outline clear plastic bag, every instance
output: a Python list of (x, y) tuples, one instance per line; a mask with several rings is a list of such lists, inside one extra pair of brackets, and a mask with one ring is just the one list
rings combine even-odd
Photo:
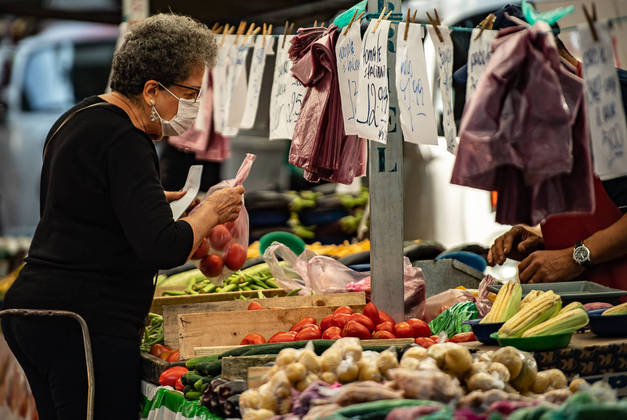
[(449, 289), (426, 299), (426, 303), (424, 313), (424, 320), (429, 323), (445, 310), (454, 305), (461, 302), (470, 301), (474, 302), (475, 300), (474, 296), (469, 291), (458, 289)]
[[(199, 258), (198, 251), (194, 254), (193, 261), (208, 278), (216, 285), (222, 285), (227, 277), (242, 267), (246, 260), (249, 237), (249, 218), (245, 205), (242, 205), (239, 216), (234, 222), (218, 225), (211, 230), (207, 239), (209, 247), (207, 255)], [(226, 180), (210, 188), (207, 194), (210, 195), (214, 192), (222, 189), (242, 185), (249, 175), (256, 156), (252, 154), (247, 154), (234, 179)]]
[(486, 275), (479, 285), (478, 290), (478, 295), (476, 301), (476, 305), (479, 312), (479, 317), (484, 317), (490, 310), (492, 306), (493, 302), (488, 297), (491, 293), (488, 289), (488, 287), (499, 282), (498, 280), (490, 275)]

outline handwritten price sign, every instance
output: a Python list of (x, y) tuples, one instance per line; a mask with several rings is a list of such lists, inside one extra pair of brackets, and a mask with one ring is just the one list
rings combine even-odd
[(492, 30), (484, 30), (479, 38), (476, 39), (481, 30), (480, 28), (475, 28), (472, 32), (468, 55), (467, 69), (468, 73), (466, 89), (466, 101), (467, 103), (476, 89), (482, 74), (487, 66), (488, 61), (491, 55), (491, 46), (492, 42), (496, 37), (499, 32)]
[(437, 129), (435, 117), (427, 75), (425, 59), (422, 41), (422, 27), (417, 24), (409, 24), (407, 40), (403, 39), (406, 25), (403, 21), (398, 28), (396, 66), (396, 87), (400, 112), (400, 121), (405, 141), (420, 144), (428, 144), (437, 145)]
[(376, 20), (372, 20), (367, 30), (363, 43), (361, 61), (359, 70), (361, 74), (359, 80), (356, 121), (358, 135), (363, 138), (380, 142), (385, 144), (387, 139), (389, 116), (389, 102), (387, 56), (388, 36), (390, 21), (385, 20), (381, 21), (376, 32), (372, 33)]
[(220, 133), (228, 136), (233, 134), (233, 129), (227, 129), (226, 119), (227, 117), (227, 106), (230, 101), (229, 97), (231, 93), (227, 85), (229, 61), (229, 53), (233, 44), (235, 37), (227, 35), (224, 43), (218, 50), (215, 64), (212, 70), (214, 102), (214, 122), (215, 130)]
[(345, 135), (357, 135), (357, 130), (356, 119), (360, 77), (360, 67), (362, 48), (362, 44), (359, 24), (353, 24), (346, 35), (341, 31), (336, 44), (336, 54), (338, 73), (338, 81), (340, 89), (341, 102), (345, 131)]
[(244, 129), (252, 129), (256, 118), (265, 65), (267, 52), (273, 50), (274, 41), (273, 37), (266, 37), (266, 45), (263, 45), (263, 36), (257, 36), (253, 52), (249, 78), (248, 81), (248, 89), (246, 97), (246, 103), (240, 127)]

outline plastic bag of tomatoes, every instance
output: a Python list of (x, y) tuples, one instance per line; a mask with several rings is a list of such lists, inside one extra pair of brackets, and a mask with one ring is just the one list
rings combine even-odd
[[(200, 246), (192, 256), (192, 261), (213, 283), (219, 286), (223, 284), (225, 279), (243, 266), (246, 261), (249, 237), (249, 218), (245, 205), (242, 205), (238, 218), (233, 222), (218, 225), (211, 229), (208, 237), (204, 238)], [(211, 194), (218, 190), (243, 184), (249, 174), (256, 156), (252, 154), (247, 154), (234, 179), (226, 180), (210, 188), (207, 194)]]

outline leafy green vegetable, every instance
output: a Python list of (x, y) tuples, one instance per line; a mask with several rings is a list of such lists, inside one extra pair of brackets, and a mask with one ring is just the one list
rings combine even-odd
[(444, 330), (449, 337), (464, 332), (470, 332), (471, 330), (470, 326), (462, 323), (467, 320), (476, 319), (479, 315), (478, 310), (474, 302), (467, 301), (458, 303), (449, 308), (444, 311), (429, 323), (433, 335), (437, 335)]

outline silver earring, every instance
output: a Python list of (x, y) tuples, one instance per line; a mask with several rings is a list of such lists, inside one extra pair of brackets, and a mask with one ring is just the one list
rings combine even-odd
[(157, 121), (159, 118), (158, 114), (154, 105), (154, 102), (151, 98), (150, 103), (151, 107), (152, 105), (151, 116), (151, 121)]

